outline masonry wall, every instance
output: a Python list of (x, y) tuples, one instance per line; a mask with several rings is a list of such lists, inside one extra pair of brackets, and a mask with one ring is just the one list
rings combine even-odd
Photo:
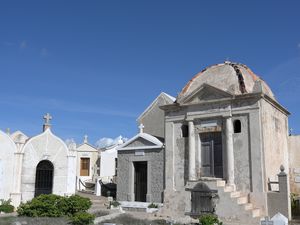
[[(118, 165), (117, 188), (117, 201), (134, 201), (134, 168), (133, 163), (140, 161), (147, 161), (147, 174), (148, 172), (147, 181), (147, 202), (154, 202), (159, 203), (163, 202), (164, 178), (164, 149), (141, 149), (137, 150), (118, 150)], [(135, 151), (144, 152), (144, 155), (135, 155)]]
[(295, 135), (297, 136), (290, 136), (288, 137), (289, 145), (289, 163), (290, 183), (290, 187), (291, 193), (295, 193), (299, 195), (300, 195), (300, 153), (299, 155), (300, 149), (300, 135)]
[(270, 178), (270, 180), (277, 180), (277, 175), (280, 171), (279, 169), (282, 164), (286, 168), (288, 168), (288, 134), (287, 115), (286, 115), (268, 102), (262, 98), (261, 103), (262, 134), (263, 140), (264, 157), (265, 165), (265, 174), (266, 178), (265, 183), (267, 183), (267, 179)]

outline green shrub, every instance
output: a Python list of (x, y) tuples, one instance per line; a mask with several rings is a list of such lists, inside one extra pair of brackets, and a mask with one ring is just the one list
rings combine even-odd
[(12, 213), (14, 210), (14, 206), (9, 203), (11, 203), (11, 199), (5, 200), (1, 199), (0, 202), (1, 202), (0, 205), (0, 212), (8, 213)]
[(87, 210), (91, 207), (92, 203), (90, 199), (89, 198), (85, 198), (78, 195), (73, 195), (71, 196), (62, 198), (60, 202), (59, 200), (58, 206), (65, 216), (66, 215), (71, 216), (78, 212), (86, 211)]
[(148, 205), (148, 208), (158, 208), (158, 205), (153, 203), (152, 203)]
[(92, 224), (95, 218), (95, 216), (86, 212), (78, 212), (76, 213), (70, 217), (70, 219), (73, 225), (87, 225)]
[(199, 219), (200, 224), (203, 225), (221, 225), (224, 224), (220, 221), (219, 220), (217, 216), (212, 214), (204, 214), (206, 215), (202, 215)]
[(61, 217), (68, 216), (71, 220), (73, 225), (86, 225), (92, 223), (95, 217), (95, 216), (86, 212), (90, 208), (92, 204), (90, 199), (82, 197), (77, 195), (73, 195), (69, 197), (64, 197), (52, 194), (47, 195), (41, 195), (31, 200), (26, 203), (22, 203), (17, 210), (19, 216), (36, 217)]

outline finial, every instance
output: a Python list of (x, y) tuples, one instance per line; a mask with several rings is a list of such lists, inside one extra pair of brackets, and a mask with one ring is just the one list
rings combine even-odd
[(45, 114), (43, 118), (45, 121), (43, 127), (43, 131), (44, 131), (49, 128), (51, 127), (50, 121), (52, 118), (52, 117), (48, 112), (46, 115)]
[(6, 128), (6, 134), (9, 135), (10, 135), (10, 128)]
[(138, 128), (139, 128), (139, 132), (142, 133), (143, 133), (143, 131), (144, 125), (141, 123)]
[(280, 166), (280, 171), (283, 172), (284, 172), (285, 169), (283, 165)]
[(84, 143), (88, 143), (88, 135), (84, 135)]
[(52, 118), (52, 117), (48, 112), (46, 115), (45, 114), (43, 118), (45, 121), (45, 125), (50, 125), (50, 121)]

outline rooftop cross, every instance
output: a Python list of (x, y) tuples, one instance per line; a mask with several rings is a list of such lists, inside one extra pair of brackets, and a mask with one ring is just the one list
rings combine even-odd
[(45, 120), (45, 124), (48, 125), (50, 124), (50, 119), (51, 121), (52, 117), (48, 112), (43, 118)]
[(265, 219), (261, 221), (261, 225), (272, 225), (275, 223), (271, 220), (269, 220), (269, 217), (265, 217)]
[(142, 124), (140, 124), (138, 128), (139, 128), (140, 133), (144, 133), (143, 132), (144, 125)]
[(84, 143), (88, 143), (88, 135), (84, 135)]

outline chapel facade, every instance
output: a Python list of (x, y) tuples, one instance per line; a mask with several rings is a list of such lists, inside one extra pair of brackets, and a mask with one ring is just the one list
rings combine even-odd
[(0, 132), (0, 179), (1, 183), (0, 198), (6, 200), (11, 199), (14, 206), (17, 207), (22, 202), (28, 201), (41, 194), (55, 194), (63, 196), (75, 194), (76, 172), (76, 149), (69, 149), (66, 145), (63, 140), (53, 134), (50, 128), (50, 121), (51, 117), (48, 113), (44, 118), (45, 122), (42, 133), (36, 136), (29, 138), (19, 130), (12, 134)]

